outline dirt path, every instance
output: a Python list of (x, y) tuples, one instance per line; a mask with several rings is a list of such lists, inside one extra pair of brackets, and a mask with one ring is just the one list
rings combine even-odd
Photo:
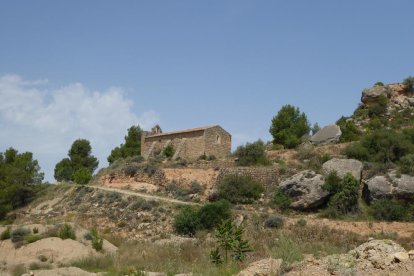
[(160, 196), (151, 195), (144, 193), (127, 190), (120, 189), (100, 186), (87, 186), (87, 187), (95, 189), (113, 192), (116, 192), (127, 195), (138, 196), (147, 199), (172, 203), (176, 204), (187, 205), (201, 206), (201, 204), (200, 203), (190, 202), (183, 201)]
[[(326, 226), (334, 229), (347, 231), (363, 235), (370, 235), (384, 233), (397, 233), (400, 237), (411, 238), (414, 234), (414, 223), (404, 222), (378, 222), (358, 221), (348, 221), (332, 220), (319, 218), (315, 215), (308, 215), (303, 217), (308, 223), (310, 225)], [(87, 186), (91, 188), (101, 190), (121, 193), (127, 195), (131, 195), (153, 200), (183, 205), (203, 206), (200, 203), (188, 202), (160, 196), (151, 195), (144, 193), (108, 187), (96, 186)], [(285, 217), (287, 224), (294, 224), (300, 218), (292, 217)], [(257, 211), (247, 210), (243, 210), (242, 213), (257, 213)]]

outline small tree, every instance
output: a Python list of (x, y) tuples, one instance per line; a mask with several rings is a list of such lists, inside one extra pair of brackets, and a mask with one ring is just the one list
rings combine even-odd
[(92, 176), (91, 172), (88, 169), (84, 168), (80, 168), (74, 173), (73, 178), (76, 183), (81, 185), (85, 185), (86, 184), (91, 180)]
[(20, 153), (16, 150), (12, 148), (8, 148), (4, 153), (0, 152), (0, 220), (4, 218), (9, 211), (22, 206), (31, 201), (38, 191), (40, 191), (42, 187), (43, 173), (40, 172), (40, 168), (37, 160), (33, 159), (33, 154), (29, 152)]
[(67, 239), (69, 239), (76, 240), (76, 236), (75, 232), (70, 224), (65, 223), (61, 228), (59, 232), (59, 237), (64, 240)]
[(260, 140), (257, 141), (253, 143), (247, 143), (243, 146), (239, 146), (236, 150), (234, 154), (237, 158), (237, 164), (241, 166), (262, 165), (268, 165), (271, 163), (270, 162), (266, 157), (265, 151), (265, 147), (264, 143)]
[[(89, 141), (85, 139), (79, 139), (74, 141), (68, 153), (69, 158), (65, 158), (56, 164), (54, 172), (54, 176), (56, 180), (61, 181), (73, 181), (76, 173), (80, 170), (86, 170), (89, 172), (90, 176), (98, 166), (99, 163), (96, 157), (91, 154), (92, 149)], [(82, 175), (85, 176), (86, 175), (82, 171)]]
[(293, 148), (301, 143), (301, 139), (304, 135), (308, 134), (310, 130), (310, 126), (307, 118), (305, 114), (300, 112), (299, 108), (295, 108), (294, 106), (290, 105), (284, 105), (278, 113), (272, 120), (271, 126), (269, 131), (273, 137), (273, 141), (275, 144), (279, 144), (283, 145), (288, 148)]
[(246, 229), (242, 226), (236, 227), (230, 220), (226, 220), (221, 223), (217, 228), (215, 234), (217, 241), (217, 245), (215, 249), (210, 252), (210, 260), (215, 264), (219, 264), (223, 263), (223, 261), (220, 252), (224, 250), (224, 261), (227, 265), (229, 253), (232, 253), (233, 260), (238, 261), (242, 261), (246, 258), (246, 253), (253, 251), (250, 246), (249, 241), (243, 239), (243, 235)]
[(90, 231), (91, 243), (93, 248), (97, 251), (101, 251), (103, 247), (103, 239), (99, 234), (96, 228), (92, 228)]
[(128, 130), (127, 135), (123, 138), (125, 139), (125, 143), (124, 143), (119, 146), (114, 148), (111, 152), (107, 159), (110, 164), (111, 164), (116, 160), (128, 157), (137, 156), (141, 154), (141, 142), (142, 130), (139, 125), (135, 126), (131, 126)]

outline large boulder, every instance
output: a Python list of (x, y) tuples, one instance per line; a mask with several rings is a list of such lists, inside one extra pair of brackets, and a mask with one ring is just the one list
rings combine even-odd
[(325, 180), (323, 176), (314, 172), (309, 170), (306, 170), (299, 173), (280, 183), (279, 188), (291, 197), (293, 201), (290, 207), (302, 210), (315, 208), (321, 206), (326, 200), (329, 194), (327, 191), (322, 188)]
[(268, 276), (279, 275), (281, 271), (282, 261), (282, 259), (278, 259), (268, 258), (269, 259), (264, 259), (250, 264), (247, 268), (238, 273), (237, 276)]
[(316, 133), (310, 139), (313, 144), (331, 144), (339, 142), (339, 140), (342, 134), (340, 127), (337, 125), (328, 125), (321, 129)]
[(384, 176), (376, 176), (368, 180), (366, 184), (367, 190), (369, 194), (369, 198), (373, 200), (384, 198), (388, 198), (393, 197), (399, 199), (405, 200), (414, 198), (414, 176), (403, 174), (397, 177), (397, 175), (394, 171)]
[(375, 102), (378, 98), (379, 96), (384, 95), (386, 96), (389, 92), (389, 90), (387, 87), (383, 86), (373, 86), (375, 87), (363, 89), (362, 93), (361, 102), (365, 103), (364, 104), (372, 102)]
[(362, 162), (359, 161), (354, 159), (342, 159), (334, 158), (324, 163), (322, 167), (323, 171), (324, 174), (327, 175), (333, 171), (337, 173), (338, 176), (342, 178), (343, 177), (348, 173), (351, 173), (359, 182), (361, 179), (361, 177), (363, 166)]

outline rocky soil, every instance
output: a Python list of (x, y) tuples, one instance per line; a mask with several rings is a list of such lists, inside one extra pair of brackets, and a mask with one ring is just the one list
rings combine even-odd
[(390, 240), (372, 240), (357, 247), (346, 254), (331, 255), (321, 259), (316, 259), (312, 256), (310, 256), (300, 263), (294, 265), (293, 269), (286, 274), (290, 276), (301, 275), (317, 276), (328, 275), (413, 275), (414, 267), (414, 251), (408, 252), (401, 246)]

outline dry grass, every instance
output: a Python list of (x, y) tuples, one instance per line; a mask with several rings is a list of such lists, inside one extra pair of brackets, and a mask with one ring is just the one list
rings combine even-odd
[(160, 244), (148, 242), (127, 242), (120, 245), (117, 256), (110, 256), (96, 257), (82, 260), (71, 265), (91, 271), (108, 271), (117, 276), (134, 269), (148, 271), (164, 272), (168, 274), (187, 273), (191, 272), (197, 275), (232, 275), (252, 262), (270, 257), (283, 259), (285, 263), (285, 269), (289, 269), (290, 264), (302, 260), (305, 254), (312, 254), (316, 257), (322, 257), (333, 254), (345, 253), (366, 241), (366, 237), (353, 233), (322, 227), (313, 226), (293, 225), (280, 229), (268, 229), (252, 225), (247, 226), (246, 237), (250, 240), (253, 250), (244, 263), (218, 267), (210, 263), (209, 253), (215, 244), (207, 236), (206, 232), (197, 234), (197, 242), (187, 242), (179, 244)]

